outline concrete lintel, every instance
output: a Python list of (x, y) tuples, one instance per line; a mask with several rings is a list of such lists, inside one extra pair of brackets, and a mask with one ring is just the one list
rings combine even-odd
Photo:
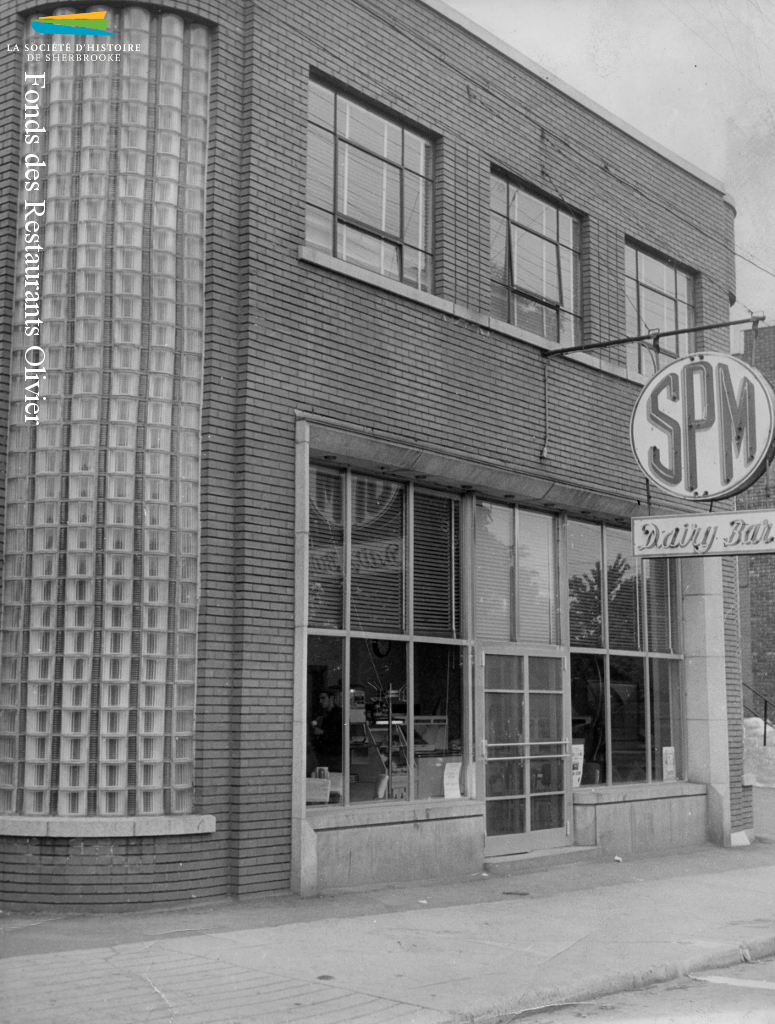
[(448, 454), (420, 449), (316, 420), (310, 416), (310, 457), (333, 456), (355, 469), (378, 472), (387, 467), (393, 472), (414, 477), (420, 476), (427, 484), (467, 490), (474, 489), (483, 494), (499, 497), (512, 493), (517, 501), (551, 509), (559, 508), (596, 516), (610, 522), (628, 522), (632, 516), (643, 510), (643, 506), (626, 496), (594, 491), (569, 484), (561, 484), (547, 478)]

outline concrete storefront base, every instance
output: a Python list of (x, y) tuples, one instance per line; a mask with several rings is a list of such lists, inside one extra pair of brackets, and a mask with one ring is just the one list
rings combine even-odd
[(479, 800), (389, 807), (334, 809), (308, 812), (303, 869), (306, 878), (302, 893), (370, 884), (437, 878), (455, 878), (481, 871), (484, 857), (484, 805)]
[(697, 845), (707, 841), (707, 787), (703, 784), (677, 782), (651, 785), (643, 784), (580, 789), (573, 792), (575, 841), (577, 845), (596, 846), (614, 854), (650, 852)]

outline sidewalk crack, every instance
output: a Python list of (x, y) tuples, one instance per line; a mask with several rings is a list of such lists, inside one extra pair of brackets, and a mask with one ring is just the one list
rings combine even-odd
[(172, 1024), (172, 1020), (175, 1014), (174, 1010), (170, 1003), (162, 991), (156, 987), (147, 975), (148, 974), (143, 974), (143, 978), (150, 986), (162, 999), (170, 1012), (170, 1024)]

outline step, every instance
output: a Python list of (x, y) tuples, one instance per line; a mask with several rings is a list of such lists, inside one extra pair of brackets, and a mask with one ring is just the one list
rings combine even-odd
[(548, 870), (570, 864), (587, 861), (596, 861), (603, 857), (603, 848), (596, 846), (567, 846), (557, 848), (538, 850), (516, 854), (489, 857), (485, 859), (483, 870), (491, 875), (506, 876), (523, 873)]

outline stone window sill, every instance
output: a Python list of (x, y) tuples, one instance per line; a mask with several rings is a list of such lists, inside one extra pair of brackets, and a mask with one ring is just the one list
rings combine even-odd
[(202, 834), (215, 833), (217, 821), (213, 815), (177, 815), (168, 816), (118, 817), (114, 818), (82, 817), (34, 817), (0, 816), (0, 835), (5, 836), (59, 838), (112, 838)]

